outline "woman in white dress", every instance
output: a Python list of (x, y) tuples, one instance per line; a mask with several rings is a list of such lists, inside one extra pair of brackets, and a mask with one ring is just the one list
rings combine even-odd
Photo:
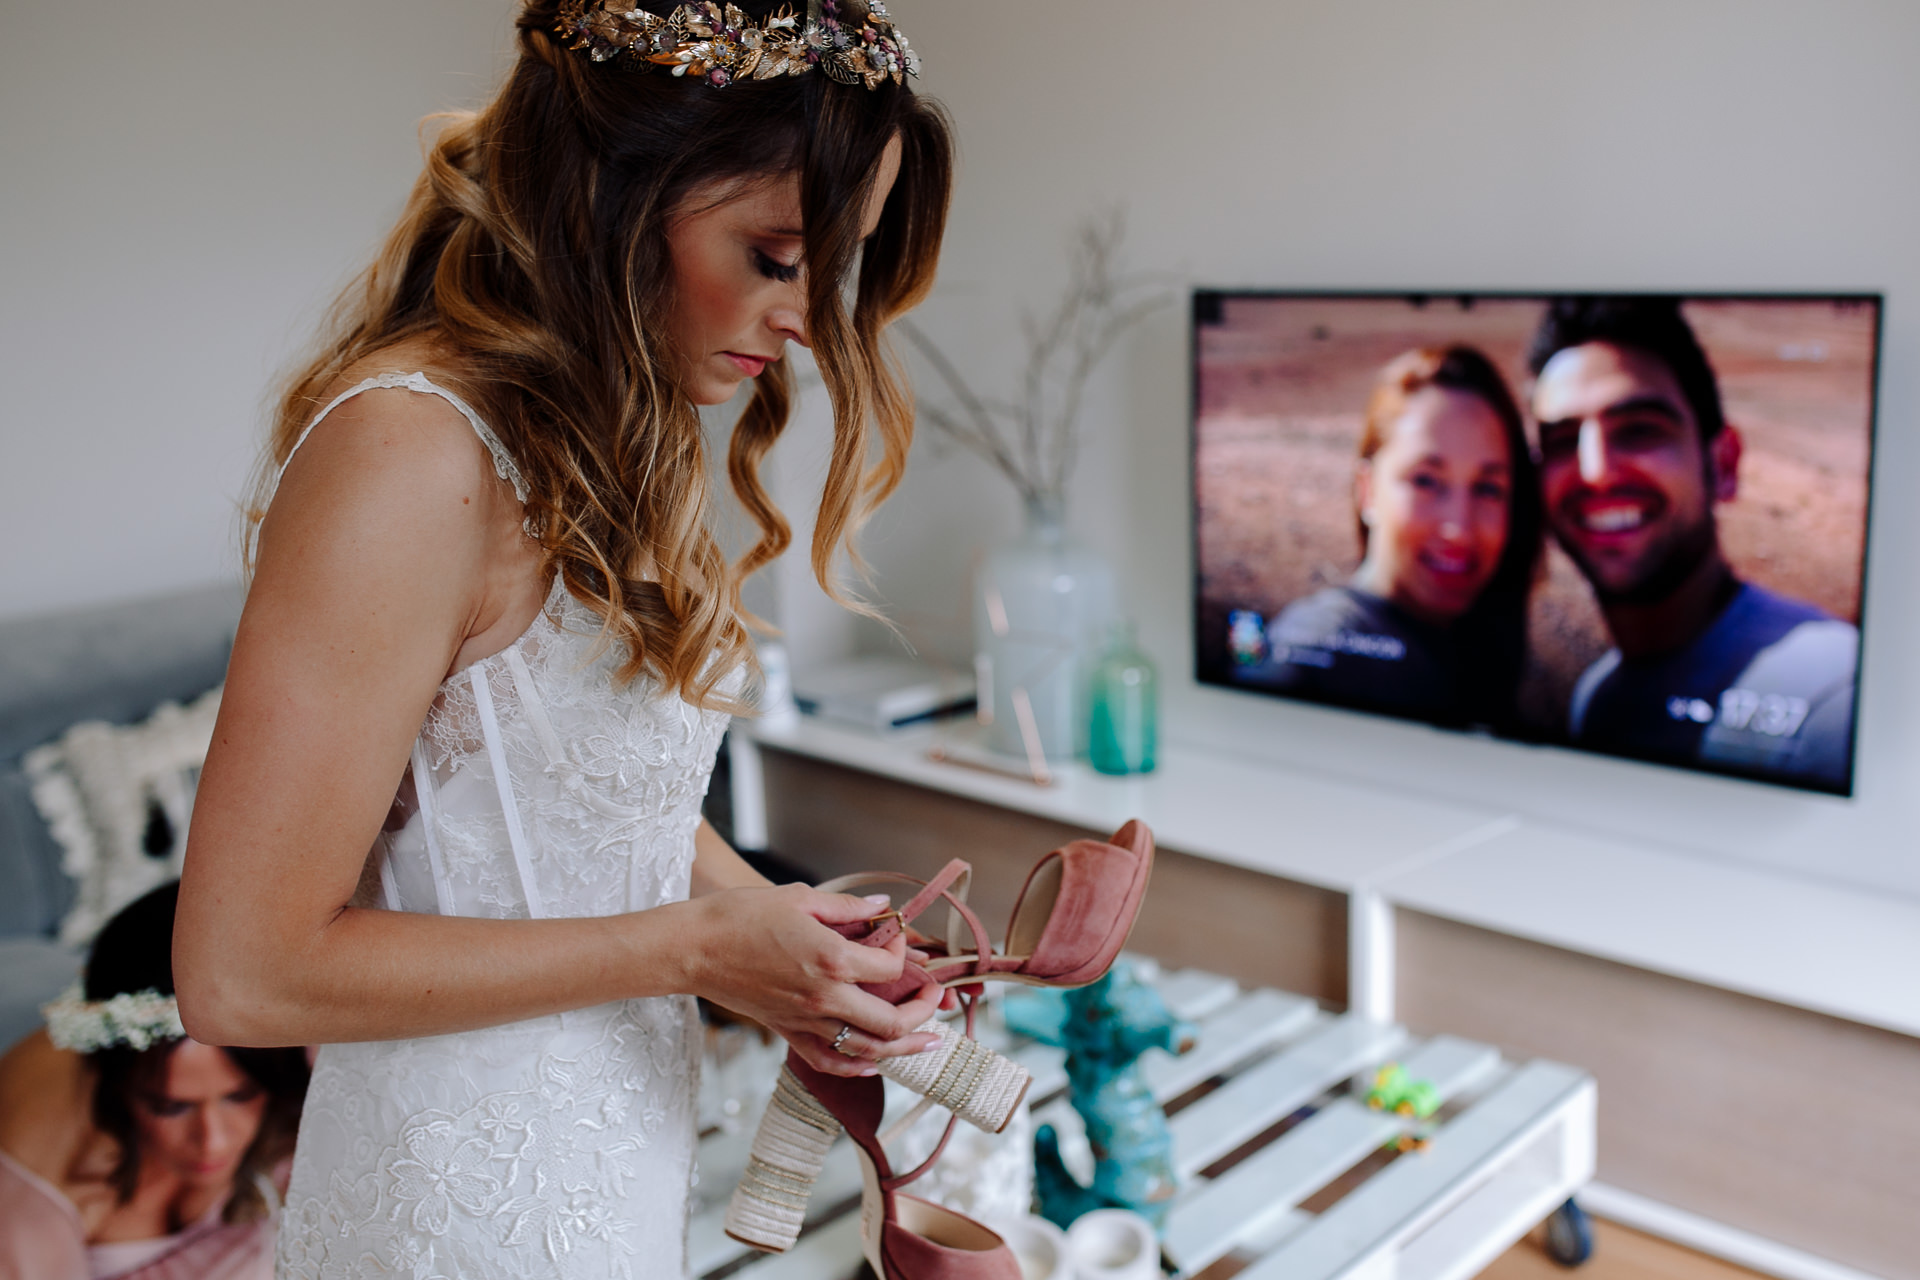
[[(952, 153), (943, 118), (907, 88), (913, 55), (879, 3), (819, 0), (798, 15), (766, 2), (638, 10), (619, 0), (533, 0), (520, 15), (518, 64), (486, 109), (446, 119), (399, 225), (282, 401), (254, 523), (253, 580), (196, 806), (175, 939), (180, 1015), (194, 1039), (220, 1045), (320, 1044), (280, 1235), (282, 1276), (680, 1277), (693, 1146), (696, 994), (771, 1026), (824, 1072), (870, 1075), (874, 1060), (930, 1047), (928, 999), (892, 1007), (854, 986), (899, 976), (904, 946), (869, 950), (826, 927), (871, 916), (871, 901), (765, 884), (699, 818), (718, 740), (751, 667), (740, 580), (787, 545), (787, 527), (754, 475), (788, 415), (784, 344), (811, 345), (834, 406), (836, 446), (811, 553), (823, 579), (849, 534), (898, 481), (912, 427), (905, 393), (881, 354), (882, 330), (930, 287), (947, 205)], [(723, 403), (754, 382), (731, 441), (728, 475), (762, 536), (732, 564), (709, 532), (710, 483), (697, 406)]]

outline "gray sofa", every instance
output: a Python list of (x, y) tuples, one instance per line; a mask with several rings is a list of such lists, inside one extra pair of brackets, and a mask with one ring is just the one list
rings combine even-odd
[(242, 598), (237, 587), (224, 586), (42, 616), (0, 621), (0, 1049), (39, 1025), (38, 1007), (71, 982), (84, 959), (54, 941), (60, 921), (73, 902), (76, 887), (61, 869), (61, 852), (34, 805), (22, 766), (22, 755), (83, 720), (136, 723), (164, 701), (186, 702), (222, 681)]

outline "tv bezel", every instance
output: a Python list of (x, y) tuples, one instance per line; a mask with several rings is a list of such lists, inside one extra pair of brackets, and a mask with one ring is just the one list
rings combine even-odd
[[(1674, 770), (1850, 799), (1854, 798), (1859, 770), (1860, 715), (1866, 678), (1866, 637), (1872, 553), (1871, 531), (1877, 487), (1882, 363), (1886, 303), (1884, 292), (1867, 290), (1720, 290), (1557, 288), (1532, 290), (1435, 288), (1355, 289), (1192, 286), (1189, 299), (1188, 526), (1193, 677), (1197, 685), (1282, 702), (1322, 707), (1342, 712), (1493, 740), (1629, 762), (1653, 769)], [(1208, 676), (1202, 642), (1199, 460), (1201, 400), (1201, 307), (1209, 299), (1278, 299), (1304, 301), (1396, 300), (1422, 305), (1431, 301), (1470, 305), (1477, 300), (1540, 301), (1566, 297), (1670, 297), (1688, 301), (1872, 303), (1873, 341), (1868, 392), (1866, 494), (1863, 510), (1857, 652), (1845, 783), (1834, 785), (1782, 775), (1774, 771), (1719, 764), (1673, 760), (1456, 723), (1355, 704), (1308, 693), (1277, 690)]]

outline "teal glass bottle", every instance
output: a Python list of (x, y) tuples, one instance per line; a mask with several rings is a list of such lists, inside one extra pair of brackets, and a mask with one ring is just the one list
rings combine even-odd
[(1124, 622), (1113, 627), (1107, 647), (1092, 672), (1090, 693), (1089, 760), (1098, 772), (1113, 775), (1144, 774), (1154, 770), (1157, 733), (1157, 677), (1153, 662), (1135, 643), (1132, 625)]

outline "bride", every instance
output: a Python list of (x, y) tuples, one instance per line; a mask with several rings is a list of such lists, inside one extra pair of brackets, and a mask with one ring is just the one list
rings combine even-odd
[[(785, 344), (811, 346), (835, 408), (835, 448), (810, 552), (823, 584), (846, 539), (899, 481), (912, 426), (905, 390), (882, 354), (882, 330), (929, 290), (947, 210), (952, 150), (943, 118), (905, 86), (914, 58), (880, 2), (818, 0), (799, 15), (765, 0), (641, 11), (612, 0), (530, 0), (518, 18), (518, 63), (485, 109), (445, 119), (401, 220), (280, 402), (250, 535), (252, 582), (196, 807), (174, 939), (181, 1018), (193, 1039), (222, 1046), (319, 1045), (279, 1241), (282, 1276), (681, 1276), (693, 1149), (696, 994), (775, 1028), (820, 1072), (871, 1075), (875, 1060), (929, 1048), (930, 998), (892, 1007), (853, 984), (897, 979), (906, 950), (863, 948), (827, 927), (872, 916), (872, 901), (765, 883), (698, 816), (719, 739), (752, 666), (739, 585), (790, 537), (755, 473), (789, 415)], [(731, 564), (709, 530), (713, 498), (697, 406), (725, 403), (745, 381), (754, 387), (731, 437), (726, 470), (760, 538)]]

